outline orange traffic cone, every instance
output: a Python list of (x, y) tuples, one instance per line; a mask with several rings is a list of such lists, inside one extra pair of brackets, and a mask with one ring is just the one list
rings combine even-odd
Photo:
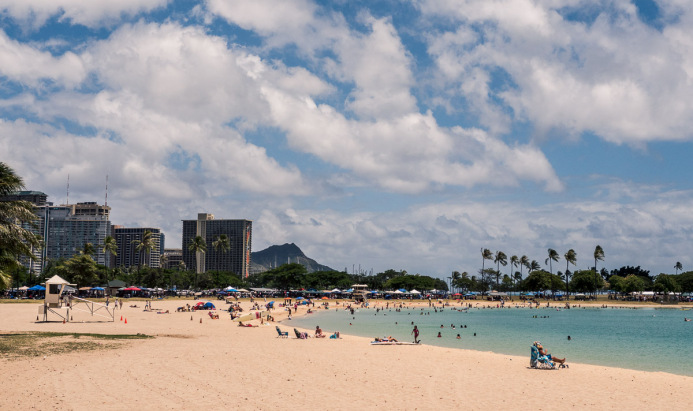
[(71, 321), (73, 321), (73, 317), (71, 315)]
[(193, 321), (193, 316), (191, 314), (191, 321)]
[(202, 318), (200, 318), (200, 323), (202, 323)]
[(127, 324), (127, 318), (125, 318), (124, 323)]
[(63, 319), (63, 323), (64, 325), (66, 321), (64, 320), (66, 319)]
[(123, 316), (121, 315), (120, 321), (123, 321)]
[(36, 321), (39, 321), (39, 316), (37, 315)]

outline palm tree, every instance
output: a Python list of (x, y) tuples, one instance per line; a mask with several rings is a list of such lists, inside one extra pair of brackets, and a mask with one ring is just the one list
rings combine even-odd
[(604, 251), (600, 245), (596, 245), (594, 252), (594, 257), (595, 265), (594, 263), (595, 279), (595, 291), (596, 293), (597, 275), (598, 274), (597, 267), (597, 261), (603, 261), (605, 257), (605, 255)]
[(111, 236), (104, 237), (104, 241), (102, 245), (102, 251), (106, 254), (110, 255), (111, 256), (117, 256), (117, 248), (118, 250), (117, 244), (115, 238)]
[(510, 265), (511, 269), (510, 278), (513, 279), (514, 279), (513, 270), (515, 268), (519, 265), (519, 258), (515, 255), (513, 255), (510, 259)]
[(142, 240), (133, 240), (132, 243), (136, 244), (135, 249), (140, 255), (140, 268), (144, 259), (145, 266), (149, 266), (148, 265), (146, 260), (149, 258), (142, 258), (143, 254), (149, 257), (150, 253), (155, 247), (155, 242), (152, 236), (152, 232), (149, 230), (145, 230), (142, 235)]
[(550, 267), (550, 273), (552, 273), (552, 262), (554, 261), (558, 261), (560, 257), (556, 250), (549, 248), (548, 251), (548, 256), (546, 260), (545, 259), (545, 264), (548, 264)]
[(520, 280), (522, 280), (522, 276), (523, 267), (530, 269), (530, 262), (527, 256), (525, 255), (521, 256), (519, 261), (520, 267)]
[(1, 198), (15, 193), (25, 188), (22, 178), (15, 174), (14, 170), (4, 163), (0, 162), (0, 289), (8, 287), (11, 282), (11, 272), (20, 268), (19, 257), (34, 258), (33, 250), (42, 248), (40, 237), (32, 232), (31, 228), (35, 227), (34, 222), (37, 218), (33, 210), (33, 205), (25, 201), (18, 201), (2, 200)]
[(83, 249), (80, 252), (80, 253), (85, 255), (92, 256), (95, 254), (95, 248), (93, 244), (89, 242), (88, 242), (83, 245)]
[(528, 268), (531, 271), (529, 272), (540, 270), (541, 268), (540, 264), (535, 260), (532, 260)]
[(566, 292), (567, 298), (569, 295), (569, 285), (570, 273), (568, 268), (569, 264), (576, 265), (577, 254), (576, 253), (573, 249), (569, 249), (568, 252), (565, 253), (564, 257), (566, 261), (566, 270), (565, 274), (566, 284)]
[(681, 272), (683, 268), (681, 262), (676, 262), (675, 266), (674, 267), (676, 271), (676, 273), (677, 275), (680, 270)]
[(160, 268), (164, 268), (164, 266), (168, 263), (168, 259), (169, 259), (167, 255), (163, 254), (161, 254), (159, 260), (160, 264)]
[(197, 285), (197, 276), (202, 270), (202, 254), (206, 253), (207, 249), (206, 242), (204, 238), (199, 235), (193, 238), (192, 238), (188, 246), (188, 250), (195, 253), (196, 265), (195, 288)]
[[(217, 238), (212, 244), (218, 255), (220, 250), (225, 254), (230, 248), (230, 240), (226, 234), (220, 234)], [(221, 269), (220, 258), (220, 254), (217, 257), (217, 265), (216, 269), (219, 270)]]
[(482, 269), (480, 273), (483, 280), (484, 277), (485, 279), (485, 265), (484, 267), (485, 260), (492, 260), (493, 256), (492, 252), (488, 249), (484, 248), (481, 249), (482, 261)]
[[(450, 278), (451, 280), (451, 288), (456, 287), (461, 277), (461, 274), (457, 271), (453, 271)], [(455, 290), (450, 290), (453, 291)]]
[(497, 287), (499, 285), (500, 269), (500, 265), (506, 266), (507, 264), (507, 256), (504, 252), (500, 251), (497, 251), (494, 258), (494, 262), (497, 263), (496, 279), (496, 283)]

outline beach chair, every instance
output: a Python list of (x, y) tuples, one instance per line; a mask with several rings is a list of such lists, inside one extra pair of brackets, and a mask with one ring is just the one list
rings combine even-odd
[(555, 364), (546, 356), (540, 355), (537, 347), (532, 344), (531, 348), (530, 367), (540, 369), (555, 369)]
[(288, 338), (288, 332), (284, 331), (281, 331), (279, 327), (277, 326), (276, 325), (276, 329), (278, 333), (278, 338)]
[(308, 338), (308, 334), (305, 332), (299, 332), (295, 327), (294, 329), (295, 334), (298, 340), (299, 339), (306, 339)]

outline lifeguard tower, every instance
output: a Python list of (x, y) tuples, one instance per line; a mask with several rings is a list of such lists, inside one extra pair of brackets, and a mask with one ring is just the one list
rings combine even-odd
[[(39, 309), (39, 314), (43, 316), (43, 322), (49, 321), (48, 314), (51, 313), (58, 316), (65, 322), (69, 322), (72, 318), (71, 311), (78, 311), (87, 312), (94, 316), (102, 317), (111, 321), (115, 321), (114, 311), (104, 304), (99, 303), (65, 294), (63, 295), (66, 286), (75, 286), (74, 284), (70, 284), (59, 276), (56, 275), (45, 281), (46, 289), (44, 303)], [(85, 308), (80, 307), (79, 304), (85, 305)]]
[(353, 297), (356, 302), (361, 302), (366, 303), (368, 298), (368, 293), (367, 288), (368, 286), (364, 284), (355, 284), (352, 286), (353, 290)]
[(51, 313), (56, 315), (65, 321), (69, 321), (69, 312), (70, 310), (69, 305), (63, 303), (62, 295), (67, 285), (74, 286), (56, 274), (45, 282), (46, 287), (44, 304), (39, 307), (39, 314), (43, 316), (43, 320), (44, 322), (48, 321), (48, 314)]

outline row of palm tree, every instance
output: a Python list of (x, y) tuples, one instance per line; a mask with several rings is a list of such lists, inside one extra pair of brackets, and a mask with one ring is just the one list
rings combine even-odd
[[(539, 264), (536, 260), (531, 260), (525, 255), (520, 257), (513, 255), (509, 260), (511, 272), (510, 278), (515, 281), (522, 280), (523, 275), (522, 269), (527, 268), (529, 272), (535, 271), (541, 268)], [(495, 255), (491, 250), (486, 248), (481, 248), (482, 263), (481, 276), (486, 275), (485, 260), (492, 260), (497, 266), (494, 274), (496, 278), (496, 285), (499, 285), (499, 280), (501, 275), (500, 266), (508, 266), (508, 257), (503, 251), (496, 251)], [(569, 282), (571, 274), (569, 269), (570, 265), (576, 266), (577, 260), (577, 254), (573, 249), (569, 249), (563, 256), (566, 262), (566, 270), (564, 274), (566, 282), (566, 293), (569, 294)], [(560, 254), (554, 249), (548, 247), (545, 265), (549, 265), (549, 272), (553, 274), (552, 263), (560, 261)], [(597, 261), (603, 261), (605, 256), (603, 248), (598, 244), (594, 251), (594, 272), (598, 274), (597, 265)], [(512, 270), (519, 267), (520, 269), (519, 276), (512, 276)], [(460, 273), (455, 272), (451, 278), (454, 280), (456, 276), (458, 282), (461, 277)], [(683, 269), (679, 262), (677, 262), (676, 269)]]

